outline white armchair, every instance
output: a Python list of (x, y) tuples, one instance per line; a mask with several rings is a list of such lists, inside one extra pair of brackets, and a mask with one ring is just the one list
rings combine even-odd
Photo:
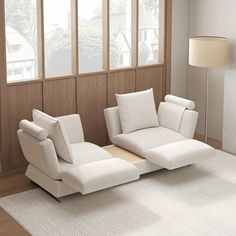
[(104, 110), (105, 118), (109, 137), (112, 143), (145, 158), (146, 152), (150, 149), (162, 145), (174, 142), (193, 138), (197, 122), (198, 117), (198, 113), (193, 110), (195, 106), (194, 102), (189, 100), (170, 95), (165, 96), (165, 102), (160, 103), (157, 115), (158, 116), (159, 126), (157, 127), (147, 128), (139, 130), (126, 134), (122, 134), (122, 128), (120, 119), (119, 114), (119, 108), (117, 107), (108, 108)]
[[(196, 163), (214, 156), (214, 149), (208, 145), (192, 139), (194, 135), (198, 117), (198, 113), (193, 110), (195, 106), (194, 102), (189, 100), (170, 95), (165, 96), (165, 102), (161, 102), (157, 113), (148, 113), (142, 112), (142, 109), (149, 111), (145, 106), (149, 106), (149, 104), (154, 102), (154, 98), (148, 98), (153, 90), (147, 90), (136, 94), (120, 95), (122, 96), (127, 96), (120, 101), (118, 99), (118, 107), (114, 107), (105, 109), (105, 118), (109, 136), (111, 143), (138, 155), (143, 158), (143, 159), (133, 164), (139, 168), (141, 174), (164, 168), (172, 170), (184, 166)], [(134, 119), (138, 116), (138, 121), (140, 126), (142, 117), (147, 120), (145, 116), (149, 114), (157, 117), (158, 122), (147, 127), (129, 132), (122, 132), (122, 122), (121, 115), (126, 124), (132, 124), (126, 121), (131, 117)], [(128, 119), (124, 114), (131, 103), (137, 114), (128, 115)], [(141, 102), (140, 97), (146, 97), (146, 103)], [(119, 101), (121, 106), (122, 112), (120, 112)], [(142, 103), (140, 108), (140, 103)]]
[(135, 180), (139, 178), (139, 171), (135, 166), (124, 160), (118, 158), (114, 158), (104, 149), (92, 143), (85, 142), (80, 117), (78, 114), (59, 117), (55, 118), (37, 110), (33, 110), (33, 122), (22, 120), (19, 125), (20, 129), (17, 132), (22, 150), (25, 157), (29, 164), (26, 172), (26, 176), (57, 198), (78, 192), (85, 194)]

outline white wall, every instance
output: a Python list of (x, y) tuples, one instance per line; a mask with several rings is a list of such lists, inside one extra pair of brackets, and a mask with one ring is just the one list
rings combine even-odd
[[(225, 70), (234, 69), (236, 68), (236, 0), (189, 0), (188, 3), (184, 1), (173, 0), (173, 19), (172, 60), (172, 94), (181, 94), (180, 86), (183, 86), (183, 91), (185, 88), (185, 82), (187, 86), (187, 97), (195, 101), (196, 103), (196, 108), (200, 113), (197, 129), (197, 133), (204, 133), (205, 93), (205, 73), (204, 69), (188, 66), (188, 62), (182, 58), (188, 50), (188, 43), (184, 39), (182, 42), (178, 33), (183, 34), (182, 36), (186, 40), (186, 23), (181, 26), (180, 25), (183, 21), (183, 12), (185, 12), (185, 18), (186, 15), (187, 4), (189, 8), (188, 27), (189, 37), (204, 35), (223, 36), (228, 38), (230, 43), (230, 64), (225, 68), (209, 69), (209, 110), (208, 133), (210, 137), (222, 141), (223, 117), (224, 85), (224, 78)], [(180, 3), (184, 9), (182, 13), (177, 5)], [(187, 79), (183, 76), (186, 75), (185, 67), (188, 67)], [(181, 53), (176, 52), (181, 48)], [(185, 65), (180, 65), (181, 62)]]
[[(224, 73), (229, 67), (233, 67), (233, 64), (236, 64), (236, 53), (235, 48), (232, 43), (236, 43), (236, 13), (235, 15), (236, 4), (236, 0), (189, 0), (189, 37), (200, 35), (212, 35), (221, 36), (229, 38), (232, 45), (230, 49), (231, 53), (231, 65), (226, 68), (210, 69), (209, 74), (209, 118), (208, 122), (209, 126), (209, 136), (218, 140), (222, 140), (223, 120), (224, 82)], [(203, 69), (189, 67), (188, 97), (196, 101), (200, 116), (199, 124), (197, 130), (198, 132), (203, 133), (204, 129), (204, 104), (205, 100), (204, 91), (204, 76)]]
[(188, 49), (187, 45), (188, 45), (189, 32), (188, 31), (189, 20), (188, 8), (189, 10), (188, 0), (172, 0), (172, 56), (171, 75), (172, 79), (171, 84), (171, 93), (176, 96), (187, 97), (187, 79), (188, 57)]
[(225, 77), (225, 89), (224, 87), (225, 92), (224, 97), (224, 111), (223, 140), (223, 150), (224, 150), (231, 153), (236, 154), (236, 70), (227, 70)]

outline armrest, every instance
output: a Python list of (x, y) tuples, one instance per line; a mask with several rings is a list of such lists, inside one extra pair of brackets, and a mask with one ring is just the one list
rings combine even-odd
[(80, 116), (79, 114), (71, 114), (73, 115), (69, 115), (58, 117), (57, 118), (58, 120), (62, 122), (67, 133), (69, 140), (71, 144), (75, 143), (79, 143), (84, 142), (84, 135), (81, 121)]
[(179, 97), (172, 95), (169, 94), (165, 96), (165, 102), (167, 102), (178, 105), (184, 107), (189, 110), (194, 110), (195, 106), (195, 103), (193, 101)]
[(49, 138), (47, 138), (43, 140), (39, 140), (21, 129), (20, 128), (17, 132), (17, 133), (22, 150), (25, 157), (28, 162), (36, 168), (49, 176), (53, 179), (60, 179), (60, 169), (57, 156), (54, 148), (53, 143)]
[(48, 135), (47, 131), (39, 126), (35, 124), (34, 123), (27, 120), (21, 120), (19, 124), (20, 129), (21, 129), (25, 132), (32, 136), (40, 141), (42, 141), (46, 139)]

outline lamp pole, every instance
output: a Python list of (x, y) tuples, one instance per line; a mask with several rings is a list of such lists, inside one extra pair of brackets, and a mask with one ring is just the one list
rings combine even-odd
[(208, 137), (208, 92), (209, 82), (208, 73), (208, 69), (206, 66), (206, 78), (205, 93), (205, 143), (207, 143)]

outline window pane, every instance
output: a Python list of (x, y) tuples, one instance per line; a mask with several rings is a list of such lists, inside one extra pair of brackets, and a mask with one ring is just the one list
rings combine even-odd
[(158, 63), (160, 60), (159, 55), (160, 47), (159, 49), (160, 44), (159, 35), (159, 0), (139, 0), (139, 61), (139, 65), (142, 65)]
[(131, 0), (110, 0), (110, 68), (126, 67), (131, 65)]
[(68, 75), (72, 74), (72, 66), (71, 37), (71, 1), (67, 0), (45, 0), (44, 3), (44, 15), (45, 49), (45, 71), (46, 77), (52, 77), (59, 76)]
[(37, 39), (37, 27), (36, 4), (36, 0), (6, 0), (5, 3), (6, 27), (6, 45), (7, 67), (7, 81), (9, 82), (23, 80), (27, 80), (36, 79), (38, 76), (38, 62)]
[(79, 73), (93, 72), (103, 70), (103, 39), (102, 37), (103, 33), (103, 29), (102, 24), (103, 26), (102, 7), (102, 0), (79, 0), (78, 4), (79, 26)]

